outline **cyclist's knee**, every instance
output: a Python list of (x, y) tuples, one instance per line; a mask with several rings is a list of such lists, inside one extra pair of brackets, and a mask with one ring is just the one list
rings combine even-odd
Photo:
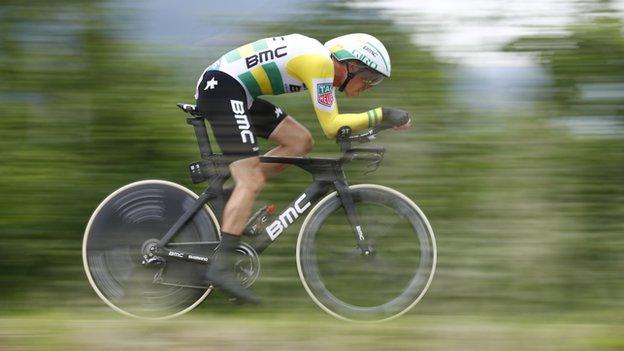
[(273, 141), (288, 149), (292, 155), (304, 155), (310, 152), (315, 144), (311, 134), (307, 128), (299, 123), (293, 118), (291, 116), (287, 116), (270, 136), (269, 140)]
[(309, 153), (313, 148), (314, 144), (314, 140), (311, 134), (308, 130), (304, 128), (297, 131), (297, 137), (290, 143), (286, 146), (296, 155), (304, 155)]
[(303, 131), (301, 141), (299, 145), (299, 148), (300, 154), (306, 154), (310, 152), (313, 149), (314, 145), (314, 140), (310, 132), (307, 129)]
[(236, 187), (239, 187), (247, 191), (256, 195), (260, 193), (264, 186), (266, 182), (264, 174), (260, 171), (252, 171), (249, 173), (249, 177), (245, 177), (241, 179), (235, 179), (236, 183)]

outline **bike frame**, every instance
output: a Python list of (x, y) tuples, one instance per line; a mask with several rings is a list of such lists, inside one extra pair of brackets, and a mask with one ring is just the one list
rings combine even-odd
[[(383, 156), (384, 148), (350, 148), (350, 142), (342, 144), (343, 158), (284, 157), (260, 156), (260, 162), (267, 163), (292, 164), (303, 169), (312, 175), (313, 181), (299, 196), (260, 233), (252, 238), (249, 244), (258, 254), (262, 252), (276, 240), (286, 229), (300, 218), (317, 202), (331, 190), (335, 189), (341, 201), (353, 230), (355, 240), (363, 255), (369, 255), (373, 253), (373, 248), (367, 243), (365, 234), (361, 227), (342, 165), (356, 158), (372, 161), (377, 167)], [(208, 186), (200, 195), (193, 205), (185, 212), (159, 241), (154, 250), (156, 255), (172, 257), (198, 263), (208, 263), (210, 258), (195, 254), (190, 254), (180, 250), (171, 250), (166, 248), (167, 244), (173, 239), (178, 232), (205, 204), (210, 203), (220, 221), (227, 199), (223, 191), (223, 184), (230, 177), (227, 164), (223, 159), (222, 155), (214, 154), (211, 149), (204, 119), (193, 114), (194, 109), (189, 111), (185, 107), (194, 107), (191, 105), (179, 106), (194, 117), (187, 117), (187, 123), (194, 127), (202, 161), (190, 164), (191, 175), (194, 181), (208, 181)], [(357, 157), (356, 152), (371, 153), (377, 155), (372, 157)], [(194, 244), (210, 244), (216, 246), (217, 242), (193, 243)]]

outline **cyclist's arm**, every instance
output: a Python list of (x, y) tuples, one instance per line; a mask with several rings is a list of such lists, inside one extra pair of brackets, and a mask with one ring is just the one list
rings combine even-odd
[(327, 56), (319, 54), (305, 54), (297, 57), (291, 60), (286, 67), (289, 74), (299, 79), (304, 82), (309, 91), (317, 117), (325, 134), (329, 138), (335, 138), (340, 128), (347, 126), (356, 131), (372, 127), (381, 122), (382, 118), (382, 111), (381, 107), (361, 113), (351, 113), (339, 114), (335, 94), (335, 88), (332, 86), (334, 74), (334, 69), (332, 60)]

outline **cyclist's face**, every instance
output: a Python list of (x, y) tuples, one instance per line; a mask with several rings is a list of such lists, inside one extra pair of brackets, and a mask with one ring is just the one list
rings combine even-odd
[(373, 85), (377, 85), (382, 79), (383, 81), (383, 76), (366, 68), (359, 65), (349, 63), (349, 70), (354, 73), (358, 71), (345, 88), (345, 94), (349, 97), (357, 96), (363, 91), (370, 89)]
[(356, 75), (348, 84), (345, 88), (344, 93), (349, 97), (353, 97), (357, 96), (363, 91), (370, 89), (371, 85), (366, 84), (366, 83), (362, 77), (358, 75)]

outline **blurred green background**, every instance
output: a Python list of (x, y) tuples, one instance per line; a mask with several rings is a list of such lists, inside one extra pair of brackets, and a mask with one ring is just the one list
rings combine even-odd
[[(223, 4), (194, 1), (21, 1), (0, 1), (0, 313), (0, 349), (140, 349), (145, 338), (160, 346), (191, 350), (216, 343), (225, 349), (353, 348), (374, 349), (393, 341), (396, 349), (543, 349), (624, 350), (624, 5), (622, 1), (495, 1), (233, 1)], [(382, 134), (377, 141), (389, 150), (379, 171), (365, 176), (357, 164), (348, 169), (351, 183), (371, 182), (394, 187), (411, 197), (429, 217), (438, 241), (438, 270), (427, 295), (411, 312), (396, 321), (380, 325), (353, 325), (335, 321), (314, 306), (299, 283), (294, 258), (296, 225), (263, 255), (263, 274), (253, 289), (265, 299), (262, 307), (234, 307), (217, 294), (186, 317), (161, 324), (131, 321), (108, 310), (92, 291), (82, 270), (81, 249), (83, 230), (93, 210), (110, 191), (135, 180), (160, 178), (174, 181), (201, 192), (202, 188), (191, 184), (185, 165), (198, 159), (194, 135), (174, 103), (192, 102), (196, 82), (203, 69), (227, 50), (262, 37), (298, 32), (323, 41), (349, 32), (368, 32), (383, 41), (392, 56), (393, 74), (377, 88), (354, 99), (337, 98), (342, 111), (362, 111), (378, 106), (398, 107), (412, 112), (414, 127), (407, 132)], [(316, 140), (314, 156), (337, 155), (337, 146), (323, 136), (306, 94), (268, 97), (310, 129)], [(268, 184), (256, 206), (273, 201), (283, 208), (310, 181), (306, 173), (291, 168)]]

